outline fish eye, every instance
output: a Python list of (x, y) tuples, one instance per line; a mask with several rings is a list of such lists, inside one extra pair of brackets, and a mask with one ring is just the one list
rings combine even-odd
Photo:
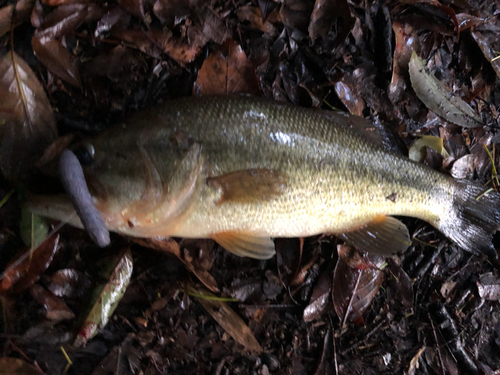
[(91, 165), (94, 159), (95, 154), (95, 150), (92, 144), (88, 143), (83, 143), (79, 145), (73, 150), (73, 151), (83, 167)]

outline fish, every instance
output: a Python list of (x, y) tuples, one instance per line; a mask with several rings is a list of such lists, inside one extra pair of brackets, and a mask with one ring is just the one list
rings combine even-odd
[[(273, 238), (310, 236), (325, 233), (334, 234), (358, 249), (387, 256), (404, 251), (412, 244), (408, 229), (396, 216), (414, 217), (429, 223), (464, 250), (477, 254), (496, 255), (491, 236), (500, 228), (500, 195), (472, 181), (457, 180), (391, 151), (382, 144), (371, 141), (355, 128), (357, 117), (337, 112), (309, 109), (245, 95), (241, 96), (188, 98), (167, 101), (149, 110), (137, 113), (98, 136), (75, 147), (74, 152), (80, 161), (92, 199), (108, 230), (129, 236), (146, 238), (157, 237), (210, 238), (235, 255), (267, 260), (275, 254)], [(27, 204), (33, 213), (64, 221), (81, 228), (82, 224), (67, 195), (32, 196)]]

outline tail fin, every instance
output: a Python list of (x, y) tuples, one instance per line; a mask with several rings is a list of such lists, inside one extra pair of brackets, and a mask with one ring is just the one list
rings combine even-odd
[(500, 194), (494, 191), (486, 193), (487, 188), (467, 181), (456, 181), (457, 189), (453, 206), (449, 215), (437, 225), (438, 229), (449, 238), (455, 242), (462, 248), (477, 255), (487, 254), (491, 258), (495, 259), (497, 255), (494, 247), (492, 241), (493, 234), (500, 229)]

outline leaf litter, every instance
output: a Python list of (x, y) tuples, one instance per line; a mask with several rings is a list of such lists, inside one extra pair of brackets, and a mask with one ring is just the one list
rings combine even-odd
[[(12, 67), (11, 55), (26, 74), (24, 86), (34, 88), (38, 111), (53, 125), (32, 128), (29, 139), (37, 153), (19, 167), (20, 128), (29, 123), (21, 107), (2, 116), (1, 129), (15, 129), (10, 157), (2, 158), (2, 170), (14, 182), (29, 169), (49, 173), (51, 164), (72, 139), (55, 142), (55, 117), (61, 134), (80, 132), (92, 135), (150, 103), (199, 92), (205, 94), (245, 92), (306, 106), (343, 109), (384, 125), (397, 134), (404, 154), (417, 139), (432, 139), (417, 148), (427, 164), (461, 179), (478, 177), (496, 189), (499, 97), (495, 3), (476, 0), (442, 3), (421, 0), (362, 3), (342, 1), (284, 1), (222, 2), (122, 0), (108, 3), (51, 0), (40, 3), (18, 2), (13, 56), (5, 46), (1, 54)], [(3, 297), (5, 330), (18, 338), (0, 339), (5, 355), (18, 356), (21, 349), (47, 373), (63, 372), (68, 363), (59, 347), (63, 343), (73, 364), (67, 373), (104, 373), (100, 366), (119, 373), (153, 372), (194, 373), (276, 373), (281, 371), (299, 373), (400, 373), (418, 370), (423, 373), (500, 368), (498, 357), (498, 268), (459, 250), (418, 220), (404, 219), (414, 243), (404, 254), (395, 255), (391, 261), (368, 259), (358, 252), (335, 251), (340, 240), (331, 236), (277, 241), (278, 256), (266, 262), (235, 258), (208, 241), (151, 240), (133, 245), (134, 272), (113, 317), (84, 348), (69, 347), (76, 320), (59, 302), (80, 318), (89, 302), (90, 284), (105, 285), (110, 281), (93, 270), (102, 252), (77, 230), (65, 227), (60, 230), (60, 251), (28, 273), (30, 262), (19, 262), (20, 282), (10, 273)], [(12, 210), (20, 212), (16, 199), (10, 198), (0, 224), (0, 263), (5, 270), (14, 250), (22, 248), (17, 220), (10, 220)], [(188, 296), (184, 291), (197, 279), (216, 295), (208, 298)], [(413, 90), (412, 52), (424, 59), (426, 67), (416, 72), (423, 89)], [(11, 5), (0, 9), (0, 30), (9, 38)], [(249, 331), (255, 340), (246, 339), (247, 348), (262, 348), (250, 354), (234, 338)], [(13, 103), (22, 104), (22, 95), (5, 91)], [(212, 303), (208, 309), (189, 301), (196, 298)], [(227, 302), (221, 290), (241, 302)], [(35, 32), (24, 30), (30, 16)], [(0, 190), (5, 193), (13, 189), (3, 181)], [(215, 312), (228, 330), (210, 317)], [(35, 185), (49, 189), (51, 179)], [(451, 157), (437, 155), (446, 149)], [(364, 125), (362, 132), (375, 132)]]

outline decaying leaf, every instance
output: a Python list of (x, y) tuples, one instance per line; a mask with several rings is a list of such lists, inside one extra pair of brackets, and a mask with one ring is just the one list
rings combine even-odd
[(432, 74), (428, 73), (425, 68), (423, 60), (419, 58), (414, 51), (409, 64), (409, 70), (412, 86), (419, 99), (431, 110), (448, 121), (466, 128), (472, 128), (484, 125), (474, 110), (467, 103), (457, 96), (452, 93), (447, 87)]
[(239, 93), (246, 93), (259, 95), (260, 91), (254, 69), (252, 64), (241, 47), (241, 46), (231, 39), (227, 39), (219, 50), (209, 55), (204, 62), (199, 72), (194, 87), (194, 91), (198, 96), (219, 94), (224, 95)]
[[(368, 263), (361, 268), (358, 261), (358, 268), (352, 268), (340, 258), (335, 268), (332, 293), (332, 297), (335, 310), (340, 319), (344, 322), (350, 321), (359, 323), (363, 321), (362, 315), (378, 292), (384, 278), (384, 273), (373, 266), (381, 267), (383, 263), (383, 258), (378, 256), (366, 256)], [(358, 259), (365, 259), (363, 257)]]
[(12, 181), (19, 181), (29, 177), (29, 172), (41, 156), (46, 147), (53, 142), (57, 134), (52, 108), (44, 91), (37, 78), (28, 65), (16, 53), (10, 52), (0, 59), (0, 110), (0, 167), (5, 177)]
[(140, 245), (146, 247), (169, 253), (177, 257), (185, 266), (192, 273), (210, 290), (217, 293), (219, 290), (217, 283), (213, 277), (208, 271), (197, 266), (193, 263), (193, 259), (189, 256), (187, 252), (181, 253), (181, 249), (178, 243), (172, 239), (167, 239), (151, 238), (147, 239), (135, 238), (131, 238), (131, 240)]
[(59, 234), (53, 234), (44, 241), (38, 248), (32, 249), (24, 249), (20, 252), (19, 256), (14, 258), (6, 267), (4, 272), (0, 278), (0, 292), (11, 292), (18, 293), (28, 288), (36, 282), (44, 271), (48, 268), (51, 263), (53, 258), (59, 247)]
[(15, 3), (16, 9), (15, 26), (16, 26), (28, 20), (29, 20), (30, 15), (36, 0), (20, 0), (16, 2), (12, 4), (6, 5), (0, 9), (0, 37), (7, 33), (11, 28), (11, 23), (13, 7)]
[(262, 349), (249, 327), (244, 322), (227, 303), (216, 298), (216, 296), (209, 292), (193, 286), (189, 286), (189, 293), (195, 295), (195, 297), (205, 309), (217, 322), (235, 341), (244, 346), (246, 350), (257, 352), (262, 352)]
[(102, 330), (109, 320), (126, 290), (131, 278), (133, 267), (132, 255), (129, 248), (117, 255), (110, 261), (102, 275), (104, 279), (109, 280), (106, 284), (101, 285), (94, 290), (92, 298), (90, 300), (88, 313), (84, 315), (84, 322), (80, 327), (73, 345), (79, 347), (87, 343), (92, 338)]
[(421, 162), (425, 159), (426, 153), (426, 148), (428, 148), (435, 151), (439, 154), (444, 158), (450, 157), (443, 145), (443, 140), (439, 137), (427, 135), (424, 135), (413, 143), (409, 150), (409, 158), (417, 162)]
[(321, 275), (316, 285), (313, 290), (310, 300), (309, 304), (304, 310), (303, 314), (303, 318), (305, 322), (310, 322), (318, 318), (322, 315), (325, 310), (327, 305), (330, 300), (331, 291), (332, 287), (332, 272), (333, 266), (328, 266)]
[(81, 88), (81, 80), (75, 57), (63, 46), (61, 42), (55, 39), (41, 38), (36, 35), (32, 37), (32, 47), (35, 55), (50, 71), (71, 85)]
[(68, 307), (64, 301), (39, 285), (35, 284), (30, 288), (30, 292), (37, 302), (42, 305), (45, 309), (46, 318), (55, 322), (74, 318), (74, 314)]
[(493, 45), (492, 42), (498, 43), (498, 33), (488, 33), (491, 35), (488, 37), (486, 32), (476, 31), (472, 31), (472, 35), (475, 41), (483, 53), (485, 57), (491, 64), (496, 74), (500, 79), (500, 60), (498, 57), (498, 52)]

